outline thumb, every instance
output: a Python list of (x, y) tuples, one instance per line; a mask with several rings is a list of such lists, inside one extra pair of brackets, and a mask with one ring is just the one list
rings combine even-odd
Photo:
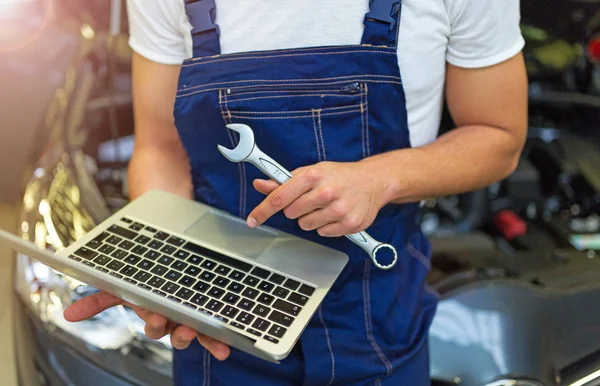
[(79, 322), (90, 318), (112, 307), (123, 304), (123, 300), (120, 299), (104, 292), (100, 292), (86, 297), (77, 301), (65, 309), (63, 315), (66, 320), (70, 322)]

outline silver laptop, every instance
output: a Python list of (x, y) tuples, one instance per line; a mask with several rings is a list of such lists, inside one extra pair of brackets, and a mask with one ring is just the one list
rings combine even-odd
[(343, 253), (268, 227), (250, 229), (243, 220), (208, 206), (164, 192), (155, 190), (147, 193), (123, 208), (91, 231), (84, 237), (57, 254), (40, 249), (34, 244), (0, 229), (0, 241), (20, 252), (74, 278), (185, 325), (247, 353), (276, 364), (288, 355), (311, 318), (349, 259)]

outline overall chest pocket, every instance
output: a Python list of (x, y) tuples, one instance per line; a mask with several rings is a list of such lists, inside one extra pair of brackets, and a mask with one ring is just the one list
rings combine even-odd
[(290, 170), (322, 161), (350, 162), (359, 160), (369, 155), (368, 108), (368, 87), (365, 83), (353, 82), (324, 84), (320, 83), (289, 83), (284, 83), (234, 87), (219, 90), (219, 102), (222, 116), (225, 123), (243, 123), (253, 128), (258, 146), (264, 151)]

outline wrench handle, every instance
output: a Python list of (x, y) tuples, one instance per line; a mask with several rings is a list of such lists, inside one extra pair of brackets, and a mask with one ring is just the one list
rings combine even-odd
[(256, 166), (260, 170), (272, 179), (277, 182), (281, 185), (288, 181), (292, 177), (291, 173), (269, 156), (264, 153), (256, 146), (253, 152), (248, 160)]

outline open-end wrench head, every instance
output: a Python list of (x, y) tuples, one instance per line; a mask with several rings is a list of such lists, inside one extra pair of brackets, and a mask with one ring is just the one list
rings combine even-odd
[(229, 149), (222, 146), (223, 145), (218, 145), (218, 149), (230, 162), (241, 162), (247, 159), (252, 152), (255, 146), (255, 140), (253, 131), (248, 125), (242, 124), (230, 124), (225, 127), (231, 130), (235, 131), (239, 133), (239, 142), (235, 149)]

